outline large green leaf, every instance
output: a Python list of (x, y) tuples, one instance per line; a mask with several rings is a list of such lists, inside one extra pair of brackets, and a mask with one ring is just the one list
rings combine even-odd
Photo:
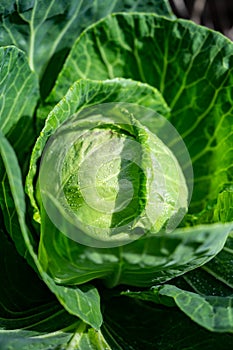
[[(0, 157), (0, 200), (1, 216), (2, 214), (4, 224), (9, 235), (12, 239), (20, 255), (23, 256), (33, 265), (24, 240), (21, 234), (21, 230), (15, 206), (14, 200), (13, 200), (10, 186), (6, 171), (2, 159)], [(31, 236), (31, 238), (31, 244), (33, 241)]]
[(232, 264), (233, 252), (233, 237), (232, 233), (231, 233), (227, 240), (225, 245), (221, 252), (211, 261), (206, 265), (204, 269), (212, 276), (218, 280), (222, 282), (227, 286), (233, 288)]
[(233, 142), (232, 109), (232, 90), (233, 44), (222, 35), (184, 20), (172, 20), (150, 14), (118, 14), (109, 16), (85, 31), (75, 43), (58, 78), (56, 85), (48, 100), (56, 102), (62, 97), (72, 82), (80, 78), (105, 79), (120, 77), (130, 78), (147, 83), (159, 89), (171, 109), (171, 115), (170, 120), (182, 136), (190, 153), (193, 163), (195, 177), (194, 190), (190, 210), (197, 212), (204, 208), (209, 200), (215, 200), (220, 192), (232, 183), (232, 146)]
[(25, 214), (26, 208), (20, 170), (15, 154), (9, 143), (0, 131), (0, 153), (4, 163), (13, 199), (21, 230), (21, 233), (27, 249), (32, 259), (42, 278), (47, 285), (57, 297), (61, 304), (72, 314), (79, 317), (86, 322), (98, 330), (102, 322), (102, 318), (100, 310), (100, 304), (98, 292), (94, 287), (85, 285), (78, 288), (72, 288), (56, 285), (52, 279), (44, 272), (39, 262), (30, 240), (30, 237), (28, 233), (28, 229), (25, 222)]
[[(35, 137), (33, 134), (34, 124), (33, 115), (39, 96), (38, 80), (36, 74), (31, 71), (29, 67), (27, 57), (22, 51), (15, 47), (10, 46), (0, 48), (0, 60), (1, 64), (0, 75), (0, 131), (7, 136), (17, 153), (23, 167), (27, 164), (27, 158), (26, 154), (30, 148), (32, 142)], [(20, 229), (10, 188), (4, 165), (0, 157), (0, 205), (8, 232), (14, 241), (21, 255), (26, 255), (26, 249), (20, 233)]]
[[(182, 279), (186, 281), (188, 289), (190, 288), (197, 293), (207, 296), (229, 297), (233, 297), (233, 288), (232, 267), (233, 245), (233, 238), (231, 233), (228, 238), (224, 247), (218, 255), (208, 263), (199, 269), (197, 269), (184, 275)], [(181, 285), (177, 284), (181, 280), (176, 280), (176, 285), (179, 286)]]
[(203, 327), (214, 332), (226, 332), (233, 333), (233, 289), (232, 270), (233, 238), (230, 234), (224, 247), (218, 255), (208, 263), (197, 269), (185, 274), (180, 278), (173, 280), (174, 285), (167, 284), (153, 287), (152, 289), (145, 291), (129, 292), (131, 291), (123, 292), (123, 294), (133, 298), (165, 305), (170, 306), (176, 306), (194, 321)]
[(19, 140), (26, 136), (25, 131), (25, 127), (32, 118), (39, 96), (38, 80), (35, 74), (30, 70), (26, 55), (22, 51), (15, 47), (12, 46), (0, 47), (0, 60), (1, 64), (0, 75), (0, 128), (3, 133), (9, 135), (12, 131), (12, 129), (17, 127), (17, 135), (13, 141), (11, 135), (11, 141), (17, 145), (21, 141)]
[[(1, 2), (0, 9), (1, 18), (0, 27), (1, 34), (0, 41), (0, 45), (16, 45), (27, 53), (31, 69), (37, 72), (41, 76), (44, 74), (43, 90), (48, 88), (54, 80), (61, 67), (67, 53), (81, 31), (89, 25), (112, 12), (127, 11), (133, 11), (154, 12), (171, 17), (172, 15), (168, 0), (159, 0), (145, 1), (139, 0), (135, 1), (129, 0), (116, 0), (112, 1), (108, 0), (71, 0), (73, 1), (53, 0), (36, 0), (30, 1), (22, 0), (10, 1), (12, 0)], [(49, 79), (46, 78), (49, 74)]]
[[(194, 321), (203, 327), (211, 331), (220, 332), (228, 332), (233, 333), (233, 309), (232, 307), (233, 297), (209, 296), (205, 296), (181, 289), (172, 285), (155, 286), (152, 290), (144, 292), (135, 292), (123, 293), (126, 295), (143, 300), (150, 301), (157, 303), (163, 303), (164, 296), (174, 299), (174, 305), (176, 305), (188, 316)], [(165, 303), (167, 304), (169, 300), (165, 299)]]
[[(101, 331), (97, 331), (78, 321), (74, 322), (70, 319), (66, 320), (67, 315), (63, 312), (52, 313), (52, 311), (49, 316), (42, 321), (40, 321), (40, 329), (35, 327), (35, 329), (29, 327), (25, 329), (16, 328), (15, 330), (3, 331), (0, 330), (0, 342), (1, 350), (44, 350), (100, 350), (110, 350), (114, 349), (109, 346)], [(66, 325), (66, 321), (70, 321), (70, 324)], [(53, 329), (50, 329), (51, 323), (53, 324)]]
[(66, 284), (81, 284), (96, 278), (104, 279), (107, 285), (112, 287), (118, 284), (125, 284), (137, 286), (150, 286), (167, 281), (207, 262), (221, 250), (230, 228), (221, 224), (198, 226), (194, 228), (176, 230), (176, 233), (157, 235), (152, 238), (142, 239), (122, 247), (105, 249), (88, 247), (80, 245), (58, 231), (48, 219), (46, 221), (47, 231), (42, 234), (40, 245), (40, 259), (44, 269), (59, 283)]

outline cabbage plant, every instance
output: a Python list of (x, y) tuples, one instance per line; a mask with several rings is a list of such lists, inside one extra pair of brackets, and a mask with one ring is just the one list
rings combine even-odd
[(107, 349), (111, 350), (130, 349), (230, 349), (233, 338), (233, 284), (232, 265), (233, 243), (233, 152), (232, 91), (233, 43), (221, 34), (188, 21), (175, 18), (166, 0), (139, 1), (123, 0), (18, 1), (5, 0), (0, 3), (0, 179), (1, 258), (0, 269), (1, 283), (0, 298), (0, 349), (57, 349)]

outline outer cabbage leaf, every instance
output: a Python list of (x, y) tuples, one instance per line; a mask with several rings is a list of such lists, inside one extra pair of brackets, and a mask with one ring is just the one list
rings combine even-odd
[(194, 321), (203, 327), (213, 332), (224, 332), (233, 333), (233, 299), (233, 292), (232, 267), (233, 241), (232, 234), (230, 234), (224, 247), (216, 257), (206, 264), (199, 268), (185, 274), (183, 276), (173, 280), (173, 285), (166, 284), (152, 287), (150, 290), (133, 292), (128, 291), (121, 294), (134, 298), (168, 306), (176, 306)]
[[(15, 206), (14, 200), (13, 200), (10, 186), (5, 167), (2, 158), (0, 158), (0, 178), (1, 182), (0, 191), (0, 204), (2, 220), (9, 235), (12, 239), (20, 255), (25, 257), (32, 266), (34, 265), (32, 261), (24, 240), (21, 234), (21, 230)], [(31, 242), (34, 246), (33, 238), (31, 236)]]
[(36, 254), (32, 245), (25, 220), (25, 209), (26, 211), (25, 198), (22, 183), (21, 174), (15, 153), (7, 140), (0, 131), (0, 152), (6, 171), (18, 219), (21, 230), (21, 232), (26, 248), (32, 259), (34, 264), (43, 280), (54, 294), (55, 294), (60, 302), (69, 313), (79, 317), (85, 322), (97, 329), (99, 329), (102, 322), (102, 318), (100, 310), (100, 304), (99, 295), (97, 289), (89, 285), (84, 285), (79, 288), (72, 288), (56, 285), (52, 279), (44, 272), (39, 262)]
[(78, 285), (97, 278), (103, 279), (105, 283), (108, 287), (113, 287), (119, 284), (122, 284), (145, 287), (164, 282), (202, 265), (211, 259), (222, 249), (226, 238), (231, 227), (218, 224), (213, 225), (197, 226), (193, 228), (177, 230), (171, 234), (157, 235), (153, 237), (138, 240), (122, 247), (112, 248), (95, 248), (83, 246), (72, 240), (58, 231), (48, 218), (45, 221), (46, 229), (43, 230), (40, 243), (40, 252), (39, 257), (44, 270), (58, 283), (70, 285)]
[[(64, 59), (77, 37), (84, 28), (110, 13), (118, 11), (131, 11), (154, 12), (170, 17), (173, 16), (167, 0), (138, 1), (126, 0), (117, 0), (112, 1), (108, 0), (74, 0), (70, 1), (56, 0), (51, 1), (35, 0), (31, 1), (21, 0), (11, 1), (7, 1), (1, 2), (0, 9), (1, 18), (0, 25), (1, 36), (0, 37), (0, 45), (15, 45), (27, 53), (31, 69), (35, 71), (41, 76), (45, 73), (42, 86), (42, 90), (47, 90), (47, 85), (51, 86), (51, 82), (55, 79), (56, 75), (61, 67)], [(57, 70), (54, 64), (56, 60)], [(49, 74), (49, 79), (46, 78)]]
[[(62, 327), (65, 322), (65, 314), (61, 312), (57, 312), (55, 315), (51, 313), (40, 325), (42, 329), (46, 330), (45, 334), (40, 330), (31, 330), (29, 326), (28, 329), (18, 329), (0, 332), (0, 345), (2, 350), (18, 350), (19, 348), (23, 350), (61, 350), (59, 349), (70, 350), (76, 349), (83, 350), (94, 350), (98, 349), (103, 350), (110, 350), (114, 349), (109, 346), (101, 331), (97, 331), (80, 322), (73, 322), (70, 320), (70, 325)], [(49, 329), (48, 325), (52, 319), (54, 326), (52, 330)], [(64, 322), (60, 322), (62, 318)]]
[[(1, 63), (0, 78), (0, 128), (3, 133), (8, 134), (16, 149), (21, 140), (26, 136), (27, 124), (32, 121), (33, 114), (39, 97), (38, 81), (36, 75), (30, 70), (26, 56), (22, 51), (15, 47), (12, 46), (0, 47), (0, 59)], [(12, 137), (13, 129), (17, 129), (18, 136)]]
[(166, 299), (171, 298), (174, 302), (173, 306), (176, 305), (187, 315), (194, 321), (203, 327), (214, 332), (228, 332), (233, 333), (233, 309), (232, 307), (233, 297), (209, 296), (205, 296), (181, 289), (173, 285), (167, 285), (157, 286), (146, 292), (133, 292), (125, 293), (123, 294), (138, 299), (150, 301), (157, 303), (163, 303), (163, 298), (165, 298), (164, 302), (166, 306), (170, 302), (172, 306), (172, 301)]
[[(16, 47), (10, 46), (0, 48), (0, 59), (1, 63), (0, 76), (0, 129), (3, 134), (7, 136), (17, 153), (23, 169), (26, 167), (28, 155), (27, 154), (32, 142), (35, 137), (33, 134), (34, 130), (34, 124), (33, 115), (39, 96), (39, 89), (37, 75), (31, 71), (29, 67), (26, 55)], [(20, 229), (7, 177), (2, 159), (0, 157), (0, 205), (7, 230), (14, 241), (20, 254), (26, 256), (26, 248), (20, 233)]]
[(209, 296), (228, 297), (232, 297), (233, 293), (232, 265), (233, 245), (233, 238), (231, 233), (228, 238), (224, 247), (218, 255), (208, 263), (201, 268), (184, 275), (182, 279), (176, 281), (176, 285), (181, 288), (180, 281), (184, 280), (186, 283), (185, 289), (191, 290), (202, 295)]
[(232, 183), (232, 146), (233, 142), (232, 109), (232, 90), (233, 44), (222, 35), (184, 20), (172, 20), (150, 14), (118, 14), (107, 17), (85, 31), (75, 43), (58, 78), (56, 85), (50, 96), (48, 101), (55, 103), (62, 97), (72, 82), (80, 78), (105, 79), (120, 77), (130, 78), (144, 82), (156, 87), (162, 94), (171, 109), (171, 115), (170, 120), (183, 138), (192, 158), (195, 177), (194, 182), (194, 190), (190, 210), (196, 213), (205, 208), (209, 201), (216, 200), (219, 193)]

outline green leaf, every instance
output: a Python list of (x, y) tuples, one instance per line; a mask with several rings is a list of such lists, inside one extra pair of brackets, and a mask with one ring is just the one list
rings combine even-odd
[[(11, 188), (5, 165), (5, 162), (7, 162), (8, 154), (4, 152), (3, 147), (4, 149), (4, 144), (5, 140), (1, 130), (0, 129), (1, 136), (1, 140), (4, 140), (2, 144), (0, 144), (0, 203), (1, 213), (5, 227), (8, 233), (12, 239), (18, 251), (21, 256), (25, 257), (31, 266), (35, 267), (24, 240), (22, 235), (14, 200), (12, 194)], [(34, 239), (31, 234), (29, 234), (31, 243), (34, 247), (35, 245)], [(21, 175), (22, 174), (18, 173), (20, 177), (17, 181), (21, 181)], [(17, 189), (18, 184), (17, 182), (16, 187)], [(16, 156), (14, 155), (14, 156), (16, 160)]]
[[(66, 102), (61, 99), (61, 101), (57, 100), (53, 100), (52, 96), (37, 109), (37, 117), (38, 129), (41, 130), (44, 126), (44, 121), (57, 103), (59, 102), (59, 106), (65, 105), (67, 106), (72, 104), (75, 108), (71, 109), (76, 111), (82, 107), (82, 106), (96, 104), (111, 102), (124, 102), (135, 103), (135, 100), (139, 106), (140, 105), (153, 109), (163, 116), (168, 117), (170, 113), (170, 109), (168, 107), (166, 102), (158, 90), (146, 84), (142, 84), (128, 79), (117, 78), (113, 80), (105, 81), (103, 87), (101, 82), (93, 81), (87, 79), (78, 81), (71, 86), (67, 86), (68, 90), (67, 93)], [(77, 99), (77, 104), (71, 99), (74, 94), (78, 100)], [(106, 89), (106, 95), (104, 96), (101, 91)], [(82, 90), (79, 93), (78, 88)], [(63, 113), (67, 113), (68, 111), (63, 111)], [(94, 89), (98, 89), (95, 93)], [(112, 91), (109, 91), (111, 87)], [(61, 119), (61, 121), (65, 118)]]
[[(191, 216), (191, 221), (197, 223), (220, 222), (227, 222), (232, 221), (233, 215), (233, 193), (232, 184), (231, 186), (227, 186), (218, 194), (217, 199), (208, 202), (205, 208), (199, 213), (195, 216)], [(188, 221), (188, 217), (187, 220), (185, 221)]]
[(41, 275), (44, 281), (48, 286), (53, 293), (55, 294), (59, 301), (63, 306), (69, 313), (78, 317), (85, 322), (93, 327), (97, 330), (99, 330), (102, 323), (102, 317), (100, 309), (100, 300), (98, 292), (96, 288), (92, 286), (88, 285), (83, 285), (79, 287), (69, 287), (60, 286), (54, 283), (53, 279), (49, 278), (47, 274), (41, 271)]
[[(151, 301), (155, 303), (171, 306), (177, 305), (182, 311), (194, 321), (203, 327), (214, 332), (228, 332), (233, 333), (233, 291), (232, 268), (233, 241), (232, 234), (230, 234), (224, 247), (218, 255), (209, 262), (198, 269), (192, 271), (173, 281), (174, 285), (168, 285), (154, 286), (150, 291), (134, 292), (127, 292), (122, 294), (145, 301)], [(182, 280), (186, 282), (185, 285)]]
[[(1, 180), (0, 195), (0, 206), (2, 211), (1, 216), (2, 214), (4, 224), (9, 235), (14, 242), (15, 245), (19, 254), (25, 258), (26, 258), (29, 264), (34, 267), (34, 264), (29, 253), (26, 245), (21, 233), (21, 229), (19, 223), (15, 206), (6, 172), (3, 172), (3, 176)], [(31, 245), (35, 243), (31, 235), (30, 234)], [(0, 175), (2, 168), (2, 161), (0, 158)]]
[(72, 240), (59, 231), (47, 217), (46, 221), (47, 235), (45, 231), (41, 236), (39, 257), (45, 271), (54, 278), (57, 283), (72, 285), (81, 284), (96, 278), (103, 279), (107, 285), (111, 287), (122, 284), (145, 287), (164, 282), (202, 265), (215, 256), (222, 248), (231, 226), (221, 224), (197, 226), (194, 228), (180, 229), (170, 234), (156, 235), (150, 238), (141, 239), (127, 245), (116, 248), (95, 248), (83, 246)]
[[(38, 81), (36, 75), (30, 70), (25, 53), (13, 46), (0, 47), (0, 60), (1, 64), (0, 73), (0, 104), (1, 108), (0, 113), (0, 128), (3, 133), (4, 134), (11, 138), (11, 142), (15, 144), (16, 148), (21, 139), (25, 137), (24, 130), (25, 124), (32, 122), (33, 113), (39, 97)], [(17, 135), (12, 139), (11, 133), (13, 128), (17, 128)]]
[(215, 200), (220, 192), (227, 186), (232, 183), (232, 150), (233, 136), (231, 95), (233, 58), (233, 44), (222, 35), (188, 21), (180, 20), (173, 20), (151, 14), (115, 14), (107, 17), (88, 29), (78, 38), (69, 55), (49, 99), (55, 101), (62, 97), (72, 82), (80, 78), (89, 78), (102, 80), (117, 77), (129, 78), (147, 83), (157, 88), (162, 94), (171, 109), (170, 121), (182, 136), (191, 156), (195, 174), (193, 195), (190, 210), (195, 213), (203, 209), (210, 200)]
[[(25, 350), (72, 350), (76, 349), (83, 350), (112, 350), (105, 339), (101, 331), (97, 331), (92, 328), (88, 327), (82, 323), (77, 321), (72, 323), (72, 320), (69, 320), (71, 324), (65, 325), (66, 317), (66, 313), (58, 312), (54, 314), (51, 314), (42, 321), (40, 321), (42, 330), (26, 329), (18, 329), (6, 331), (0, 331), (0, 342), (1, 350), (16, 350), (20, 349)], [(48, 327), (48, 323), (49, 325), (53, 320), (54, 326), (51, 331)]]
[[(172, 298), (177, 306), (188, 316), (194, 321), (203, 327), (211, 331), (218, 332), (228, 332), (233, 333), (233, 309), (232, 307), (233, 297), (204, 296), (178, 288), (172, 285), (154, 286), (151, 291), (143, 292), (135, 292), (123, 293), (126, 295), (143, 300), (151, 301), (156, 303), (161, 302), (163, 303), (163, 296)], [(166, 305), (168, 302), (166, 299)]]
[[(31, 69), (36, 72), (41, 76), (45, 73), (45, 80), (43, 84), (44, 89), (49, 82), (46, 76), (47, 74), (51, 75), (50, 78), (53, 81), (62, 65), (64, 59), (75, 40), (84, 28), (112, 12), (129, 11), (157, 12), (170, 17), (172, 14), (167, 0), (138, 1), (126, 0), (115, 1), (105, 0), (90, 0), (86, 1), (80, 0), (65, 1), (61, 0), (52, 1), (48, 0), (35, 0), (31, 1), (21, 0), (15, 1), (4, 1), (0, 6), (0, 13), (4, 14), (0, 27), (1, 34), (0, 45), (15, 45), (27, 53)], [(54, 61), (56, 61), (57, 68), (55, 70)]]
[(75, 331), (74, 335), (73, 336), (65, 348), (67, 350), (79, 349), (82, 350), (110, 350), (112, 349), (107, 342), (104, 337), (102, 333), (102, 331), (97, 331), (92, 328), (88, 327), (87, 328), (85, 324), (81, 324)]
[(223, 248), (217, 256), (208, 263), (201, 267), (201, 268), (184, 275), (183, 278), (194, 291), (198, 293), (203, 295), (218, 296), (225, 297), (232, 296), (233, 292), (232, 264), (233, 248), (233, 238), (231, 232)]
[(13, 150), (8, 142), (0, 131), (0, 151), (6, 170), (18, 218), (23, 238), (28, 251), (32, 258), (35, 265), (44, 281), (47, 285), (55, 294), (63, 306), (71, 313), (77, 316), (98, 330), (101, 326), (102, 320), (99, 302), (99, 296), (97, 291), (94, 287), (88, 286), (82, 286), (79, 288), (70, 288), (56, 285), (53, 281), (43, 270), (39, 262), (36, 254), (32, 246), (25, 221), (25, 212), (26, 210), (24, 194), (21, 177), (20, 169), (18, 165), (17, 159)]
[[(35, 139), (34, 113), (39, 97), (39, 86), (38, 79), (35, 73), (31, 71), (25, 53), (13, 46), (0, 47), (0, 129), (8, 139), (12, 145), (17, 155), (22, 168), (23, 175), (28, 164), (30, 147)], [(2, 184), (0, 187), (0, 205), (2, 208), (9, 234), (16, 237), (16, 241), (20, 240), (18, 232), (20, 229), (13, 207), (8, 182), (0, 160), (0, 180)], [(18, 245), (20, 254), (24, 254), (22, 248)]]
[(206, 271), (214, 277), (221, 281), (226, 285), (232, 288), (233, 288), (233, 277), (231, 272), (232, 268), (233, 246), (233, 237), (232, 233), (231, 233), (227, 240), (225, 245), (221, 252), (216, 256), (214, 260), (209, 262), (205, 267), (205, 271)]
[(2, 0), (0, 6), (0, 15), (5, 15), (9, 13), (13, 12), (14, 8), (15, 0)]

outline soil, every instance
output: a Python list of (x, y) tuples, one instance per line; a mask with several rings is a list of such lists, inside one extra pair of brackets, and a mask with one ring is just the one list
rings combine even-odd
[(232, 40), (233, 40), (233, 0), (169, 0), (171, 6), (176, 16), (181, 18), (190, 19), (197, 23), (208, 27), (218, 31), (222, 33)]

